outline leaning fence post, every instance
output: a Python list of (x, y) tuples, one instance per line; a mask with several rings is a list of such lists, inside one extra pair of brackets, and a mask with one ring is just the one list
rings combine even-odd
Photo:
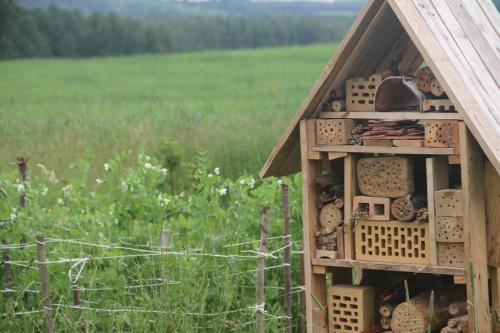
[(6, 240), (2, 240), (3, 249), (2, 250), (3, 272), (3, 279), (4, 291), (5, 291), (7, 296), (8, 296), (13, 286), (13, 277), (12, 268), (10, 262), (10, 258), (8, 248), (8, 243)]
[(39, 272), (41, 284), (42, 300), (47, 328), (48, 333), (54, 333), (54, 324), (52, 316), (52, 306), (50, 298), (49, 289), (49, 280), (46, 266), (45, 243), (45, 239), (41, 234), (36, 235), (37, 251)]
[(265, 306), (264, 291), (264, 282), (265, 260), (265, 254), (267, 242), (268, 234), (268, 229), (270, 210), (266, 205), (263, 209), (261, 227), (261, 236), (260, 240), (259, 253), (257, 259), (257, 278), (256, 301), (256, 323), (257, 333), (264, 333)]
[(292, 299), (291, 290), (291, 271), (290, 267), (291, 251), (291, 244), (290, 240), (291, 236), (290, 223), (289, 200), (288, 184), (281, 184), (283, 204), (284, 218), (284, 237), (283, 235), (284, 245), (283, 270), (284, 278), (284, 327), (284, 333), (292, 333), (292, 320), (291, 303)]
[[(306, 317), (305, 294), (305, 290), (301, 290), (299, 298), (299, 332), (301, 333), (305, 333), (306, 331)], [(300, 284), (302, 289), (305, 284), (305, 278), (304, 261), (304, 257), (303, 248), (301, 249), (300, 260)]]

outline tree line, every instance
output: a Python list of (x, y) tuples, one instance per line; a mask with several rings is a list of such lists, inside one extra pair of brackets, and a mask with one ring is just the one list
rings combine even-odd
[(7, 58), (51, 57), (82, 57), (137, 54), (142, 53), (168, 53), (216, 49), (253, 48), (271, 46), (332, 42), (340, 40), (354, 17), (336, 16), (243, 17), (221, 16), (203, 16), (153, 19), (147, 20), (120, 16), (114, 13), (103, 13), (95, 12), (86, 16), (79, 10), (68, 10), (52, 5), (45, 9), (17, 7), (11, 0), (0, 0), (0, 57)]

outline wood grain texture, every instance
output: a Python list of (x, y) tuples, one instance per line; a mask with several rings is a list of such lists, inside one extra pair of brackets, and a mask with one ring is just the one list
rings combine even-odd
[(304, 270), (306, 291), (305, 292), (306, 310), (307, 332), (322, 333), (327, 332), (326, 311), (326, 280), (324, 274), (314, 274), (312, 268), (312, 264), (311, 260), (316, 250), (315, 241), (315, 232), (317, 228), (318, 213), (316, 205), (317, 199), (315, 179), (320, 174), (321, 166), (321, 161), (309, 160), (307, 157), (308, 143), (307, 122), (311, 123), (313, 120), (302, 120), (300, 123), (300, 131), (302, 175), (302, 196), (303, 232)]
[(488, 243), (488, 265), (495, 267), (500, 267), (500, 176), (488, 161), (485, 164), (485, 176), (484, 180), (486, 203), (486, 211)]
[(460, 124), (460, 147), (464, 217), (465, 262), (467, 273), (467, 301), (471, 306), (471, 310), (469, 311), (470, 327), (476, 332), (486, 333), (491, 332), (492, 324), (489, 303), (488, 280), (487, 253), (486, 218), (485, 209), (484, 170), (484, 158), (479, 147), (470, 133), (464, 124)]

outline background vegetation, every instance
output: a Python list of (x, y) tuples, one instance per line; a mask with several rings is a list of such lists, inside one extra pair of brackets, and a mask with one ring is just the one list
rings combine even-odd
[(52, 4), (46, 8), (28, 8), (16, 6), (11, 0), (0, 0), (0, 11), (3, 17), (3, 26), (0, 33), (0, 55), (6, 58), (47, 57), (79, 57), (121, 55), (144, 53), (167, 53), (214, 49), (255, 48), (269, 46), (321, 43), (331, 42), (340, 40), (353, 18), (352, 16), (326, 16), (322, 17), (298, 15), (284, 16), (229, 16), (213, 15), (181, 16), (150, 18), (133, 18), (106, 12), (97, 11), (85, 15), (78, 9), (62, 9)]
[(0, 62), (0, 140), (2, 144), (0, 151), (0, 172), (15, 173), (16, 168), (10, 164), (19, 154), (31, 155), (33, 163), (43, 163), (64, 178), (68, 174), (67, 166), (83, 157), (89, 160), (93, 176), (98, 177), (102, 164), (116, 152), (129, 151), (137, 152), (142, 146), (152, 154), (174, 149), (168, 143), (177, 142), (173, 146), (179, 148), (182, 160), (192, 162), (197, 149), (207, 150), (218, 166), (223, 167), (227, 175), (235, 177), (245, 173), (256, 174), (281, 133), (287, 125), (335, 49), (335, 45), (314, 45), (316, 46), (230, 51), (214, 51), (188, 54), (139, 56), (116, 58), (73, 60), (17, 60)]

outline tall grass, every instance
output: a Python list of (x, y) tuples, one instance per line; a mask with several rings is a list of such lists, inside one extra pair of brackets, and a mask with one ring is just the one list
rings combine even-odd
[(335, 48), (332, 44), (311, 46), (231, 51), (222, 51), (172, 55), (157, 55), (77, 60), (48, 60), (2, 61), (0, 65), (0, 172), (14, 172), (10, 163), (20, 154), (31, 155), (34, 162), (42, 161), (63, 177), (68, 174), (67, 165), (82, 158), (89, 159), (91, 166), (100, 165), (116, 152), (128, 150), (136, 151), (141, 147), (152, 153), (158, 151), (164, 139), (175, 140), (184, 153), (184, 159), (191, 160), (197, 148), (208, 151), (217, 165), (222, 166), (233, 177), (245, 172), (256, 173), (307, 93)]

